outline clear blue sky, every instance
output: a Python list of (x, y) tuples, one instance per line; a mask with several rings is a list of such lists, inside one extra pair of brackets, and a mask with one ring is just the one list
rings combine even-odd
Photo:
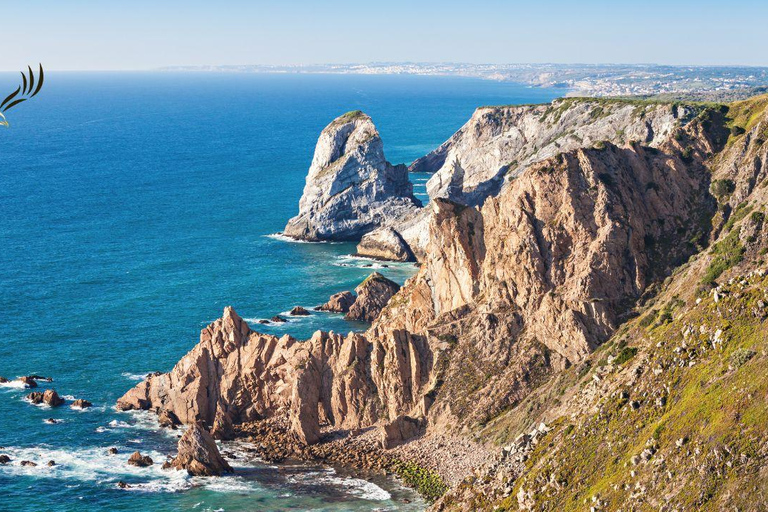
[(491, 0), (356, 0), (271, 0), (0, 0), (4, 14), (0, 37), (0, 70), (17, 70), (29, 63), (41, 61), (50, 69), (70, 70), (115, 69), (150, 69), (168, 65), (341, 63), (383, 61), (410, 61), (496, 63), (537, 62), (582, 63), (742, 64), (768, 65), (768, 0), (682, 0), (588, 1), (533, 0), (526, 2)]

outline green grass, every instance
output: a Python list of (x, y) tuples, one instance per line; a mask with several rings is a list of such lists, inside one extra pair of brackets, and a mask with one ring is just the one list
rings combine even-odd
[(745, 250), (739, 239), (737, 231), (732, 231), (722, 240), (713, 246), (712, 250), (714, 257), (705, 272), (700, 283), (707, 285), (711, 285), (724, 272), (742, 261)]
[(410, 487), (417, 490), (424, 499), (431, 503), (437, 500), (448, 490), (448, 486), (437, 473), (428, 469), (422, 467), (412, 462), (398, 461), (394, 467), (395, 473)]

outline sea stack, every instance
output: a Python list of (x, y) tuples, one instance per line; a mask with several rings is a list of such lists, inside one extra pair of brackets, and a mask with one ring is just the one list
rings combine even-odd
[(322, 131), (316, 146), (314, 156), (299, 205), (299, 214), (289, 220), (284, 230), (285, 235), (296, 239), (312, 241), (333, 240), (358, 240), (365, 234), (383, 225), (394, 225), (410, 217), (422, 207), (420, 201), (414, 197), (406, 166), (390, 164), (385, 158), (382, 141), (377, 130), (369, 116), (359, 111), (353, 111), (336, 118)]

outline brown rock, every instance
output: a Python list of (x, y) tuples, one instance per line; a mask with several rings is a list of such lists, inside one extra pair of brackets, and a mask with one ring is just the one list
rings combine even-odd
[(11, 462), (13, 460), (6, 454), (0, 454), (0, 464), (4, 464), (3, 465)]
[(43, 392), (33, 392), (27, 395), (27, 399), (33, 404), (45, 404), (54, 407), (62, 405), (65, 402), (64, 399), (60, 398), (56, 391), (52, 389), (48, 389)]
[(110, 447), (107, 451), (108, 454), (113, 455), (117, 454), (118, 452), (117, 448), (113, 447)]
[(23, 376), (25, 377), (19, 377), (19, 379), (18, 380), (22, 382), (26, 388), (34, 388), (38, 386), (36, 380), (31, 377), (27, 376)]
[(56, 465), (56, 462), (54, 460), (50, 460), (47, 462), (47, 466), (50, 467), (52, 467)]
[(167, 409), (163, 409), (158, 415), (158, 421), (160, 426), (167, 428), (176, 429), (181, 423), (176, 415), (171, 411)]
[(128, 460), (128, 464), (139, 467), (147, 467), (153, 465), (153, 460), (148, 456), (143, 456), (137, 451), (132, 454)]
[(308, 311), (304, 308), (300, 306), (296, 306), (291, 310), (289, 314), (293, 316), (306, 316), (310, 315), (309, 311)]
[(117, 487), (121, 489), (126, 489), (131, 487), (130, 485), (123, 481), (119, 481), (117, 484)]
[(88, 408), (92, 406), (92, 404), (90, 401), (83, 399), (75, 399), (70, 407), (74, 408), (78, 408), (83, 409)]
[(372, 322), (376, 319), (392, 297), (401, 288), (398, 284), (386, 278), (377, 272), (374, 272), (356, 288), (357, 298), (350, 308), (346, 316), (347, 319), (368, 322)]
[(271, 322), (276, 323), (285, 323), (287, 320), (284, 318), (278, 315), (276, 315), (270, 319)]
[(10, 381), (7, 378), (0, 376), (0, 383), (7, 383)]
[(25, 460), (20, 462), (21, 466), (30, 467), (35, 467), (38, 465), (34, 462)]
[(356, 300), (356, 296), (350, 291), (342, 291), (331, 296), (328, 302), (316, 308), (321, 311), (343, 313), (347, 313)]
[(401, 415), (391, 422), (384, 424), (381, 429), (380, 434), (382, 448), (389, 449), (399, 445), (415, 437), (421, 433), (426, 424), (425, 418), (413, 418), (405, 415)]
[(183, 469), (193, 476), (219, 476), (223, 473), (230, 473), (234, 471), (221, 455), (212, 436), (199, 424), (193, 424), (183, 435), (178, 444), (178, 455), (171, 462), (171, 466), (177, 469)]

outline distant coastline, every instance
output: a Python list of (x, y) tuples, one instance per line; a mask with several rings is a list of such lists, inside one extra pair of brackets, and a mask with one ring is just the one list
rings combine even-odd
[(744, 98), (768, 90), (768, 67), (734, 66), (679, 66), (648, 64), (482, 64), (456, 63), (415, 63), (376, 62), (363, 64), (262, 65), (180, 66), (163, 67), (160, 71), (225, 72), (292, 74), (337, 74), (447, 76), (516, 82), (534, 87), (558, 87), (572, 90), (571, 95), (600, 96), (645, 96), (672, 95), (681, 97), (723, 101)]

